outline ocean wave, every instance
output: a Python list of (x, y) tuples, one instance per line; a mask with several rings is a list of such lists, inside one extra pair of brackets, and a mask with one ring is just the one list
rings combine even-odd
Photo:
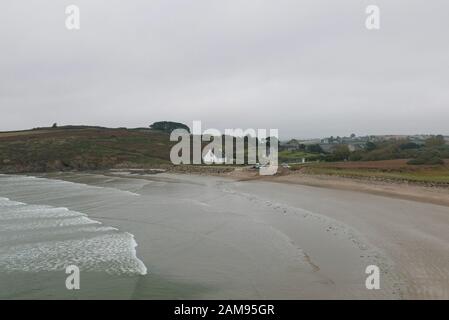
[(131, 191), (108, 187), (97, 186), (81, 183), (57, 179), (52, 179), (41, 177), (30, 176), (22, 175), (18, 176), (6, 175), (1, 174), (1, 179), (3, 183), (7, 183), (11, 185), (25, 185), (29, 186), (38, 185), (42, 183), (49, 185), (56, 188), (62, 186), (68, 186), (79, 189), (88, 190), (99, 190), (110, 191), (133, 196), (140, 196), (140, 194)]
[(60, 207), (27, 204), (0, 197), (0, 270), (7, 271), (28, 271), (32, 272), (62, 270), (69, 265), (77, 265), (81, 270), (92, 271), (101, 271), (113, 274), (138, 274), (143, 275), (147, 273), (147, 269), (142, 261), (137, 258), (136, 251), (137, 243), (132, 234), (108, 226), (104, 226), (98, 221), (90, 219), (86, 214)]

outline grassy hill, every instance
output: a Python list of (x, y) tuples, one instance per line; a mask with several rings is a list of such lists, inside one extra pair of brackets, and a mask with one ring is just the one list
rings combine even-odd
[[(183, 172), (212, 172), (230, 172), (235, 166), (216, 166), (188, 165), (173, 167), (169, 159), (171, 147), (177, 142), (170, 142), (168, 133), (147, 128), (138, 128), (134, 129), (81, 126), (66, 126), (54, 128), (39, 128), (31, 130), (8, 132), (0, 132), (0, 173), (23, 173), (78, 170), (100, 170), (114, 168), (155, 168), (160, 167)], [(331, 162), (309, 163), (302, 165), (291, 165), (291, 171), (300, 171), (308, 174), (329, 175), (334, 175), (353, 178), (402, 181), (441, 185), (449, 186), (449, 158), (441, 164), (431, 165), (414, 165), (409, 163), (408, 159), (394, 159), (391, 160)], [(279, 161), (298, 161), (304, 157), (312, 161), (313, 154), (302, 152), (296, 152), (284, 151), (279, 154)], [(421, 153), (429, 153), (427, 148), (420, 148)]]
[(64, 170), (93, 170), (124, 166), (130, 166), (149, 167), (157, 165), (170, 164), (169, 155), (172, 144), (169, 140), (169, 133), (143, 128), (131, 129), (119, 128), (115, 129), (99, 127), (77, 126), (67, 126), (54, 128), (40, 128), (31, 130), (11, 132), (0, 132), (0, 172), (7, 173), (55, 171)]
[(395, 159), (393, 160), (363, 161), (332, 162), (310, 163), (302, 165), (296, 165), (292, 166), (292, 170), (298, 170), (306, 174), (340, 176), (348, 178), (367, 179), (371, 180), (405, 182), (416, 183), (430, 185), (449, 186), (449, 160), (445, 160), (444, 164), (438, 165), (413, 165), (409, 164), (407, 159)]

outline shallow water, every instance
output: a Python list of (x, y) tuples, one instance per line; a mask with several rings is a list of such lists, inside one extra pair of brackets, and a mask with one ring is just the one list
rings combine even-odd
[[(96, 174), (76, 174), (63, 173), (34, 177), (0, 175), (0, 283), (0, 298), (116, 298), (120, 299), (171, 298), (221, 298), (225, 299), (268, 298), (399, 298), (400, 281), (391, 276), (382, 290), (376, 292), (365, 290), (365, 267), (374, 262), (391, 274), (395, 274), (389, 260), (353, 230), (312, 210), (291, 204), (270, 184), (244, 184), (218, 178), (160, 174), (151, 176)], [(73, 264), (81, 268), (81, 291), (69, 291), (65, 289), (65, 266)]]

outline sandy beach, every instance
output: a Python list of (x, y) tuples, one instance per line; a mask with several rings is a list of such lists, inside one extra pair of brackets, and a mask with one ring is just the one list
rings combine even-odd
[(279, 168), (279, 174), (272, 176), (260, 176), (257, 171), (245, 168), (238, 169), (220, 173), (210, 173), (210, 174), (229, 178), (238, 181), (261, 181), (279, 183), (294, 184), (333, 189), (360, 192), (394, 198), (403, 199), (446, 206), (449, 206), (449, 188), (438, 186), (431, 187), (414, 183), (386, 181), (370, 179), (362, 179), (325, 175), (305, 174), (298, 171), (296, 172)]
[[(89, 298), (146, 299), (175, 298), (196, 299), (406, 299), (440, 299), (449, 297), (449, 258), (447, 254), (449, 239), (449, 208), (445, 206), (371, 194), (365, 192), (301, 185), (294, 181), (265, 181), (255, 180), (237, 181), (231, 178), (167, 173), (144, 175), (121, 172), (104, 173), (58, 173), (41, 175), (44, 186), (37, 190), (33, 185), (26, 188), (8, 188), (4, 183), (0, 189), (1, 196), (32, 205), (64, 207), (72, 211), (86, 214), (89, 219), (102, 222), (103, 228), (114, 227), (119, 234), (131, 234), (136, 242), (136, 256), (149, 272), (145, 275), (110, 275), (94, 269), (96, 261), (88, 257), (84, 277), (90, 281), (79, 293), (68, 293), (61, 283), (64, 274), (57, 269), (35, 273), (31, 285), (29, 274), (20, 269), (20, 264), (13, 264), (18, 269), (0, 279), (3, 288), (15, 288), (13, 293), (2, 290), (2, 298)], [(367, 290), (365, 286), (367, 265), (377, 265), (381, 271), (381, 290)], [(68, 186), (53, 185), (59, 181), (71, 182)], [(83, 233), (82, 239), (89, 239), (91, 235)], [(101, 266), (110, 258), (105, 254), (105, 261), (99, 261)], [(128, 257), (123, 266), (129, 266)]]

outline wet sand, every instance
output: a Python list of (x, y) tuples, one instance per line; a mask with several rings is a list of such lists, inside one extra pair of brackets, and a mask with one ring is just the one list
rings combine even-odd
[[(449, 207), (413, 201), (403, 200), (358, 192), (299, 186), (276, 184), (277, 198), (280, 202), (314, 211), (334, 219), (356, 230), (361, 234), (367, 243), (377, 248), (392, 261), (397, 272), (396, 276), (400, 277), (405, 285), (402, 290), (403, 298), (414, 299), (449, 299)], [(291, 198), (288, 194), (296, 191), (296, 198)], [(316, 196), (320, 197), (321, 201), (316, 201)], [(265, 196), (270, 195), (266, 191)]]
[(308, 186), (318, 187), (367, 193), (382, 196), (415, 201), (440, 205), (449, 206), (449, 188), (438, 186), (431, 187), (412, 183), (353, 178), (325, 175), (319, 175), (307, 174), (286, 170), (280, 168), (280, 174), (273, 176), (260, 176), (256, 170), (240, 169), (222, 173), (216, 175), (233, 179), (237, 181), (261, 181), (303, 185)]
[[(277, 176), (264, 177), (247, 170), (237, 171), (226, 175), (231, 178), (238, 181), (261, 181), (298, 186), (298, 195), (303, 186), (309, 186), (323, 189), (322, 193), (330, 193), (335, 201), (334, 206), (340, 210), (328, 209), (329, 204), (311, 204), (310, 208), (320, 208), (326, 216), (334, 218), (356, 229), (363, 234), (370, 243), (379, 248), (394, 262), (402, 277), (406, 278), (407, 285), (404, 294), (404, 298), (421, 299), (449, 299), (449, 189), (440, 187), (428, 187), (414, 184), (364, 180), (342, 177), (309, 175), (300, 173), (284, 174)], [(308, 201), (300, 195), (295, 203), (303, 206)], [(373, 205), (366, 198), (377, 199), (379, 206)], [(341, 192), (336, 190), (345, 190)]]
[[(88, 214), (90, 218), (134, 235), (137, 245), (137, 256), (146, 266), (148, 274), (144, 276), (111, 278), (110, 283), (107, 276), (89, 282), (89, 290), (83, 295), (82, 289), (76, 297), (99, 298), (109, 297), (143, 299), (147, 298), (248, 299), (268, 298), (277, 299), (354, 299), (449, 298), (449, 258), (447, 252), (449, 241), (449, 207), (344, 190), (337, 190), (300, 185), (258, 181), (239, 181), (218, 177), (166, 174), (121, 176), (109, 174), (51, 174), (46, 177), (136, 193), (138, 197), (127, 194), (106, 198), (96, 194), (90, 197), (61, 193), (44, 199), (37, 193), (24, 195), (19, 192), (1, 195), (19, 201), (60, 206)], [(381, 290), (367, 290), (365, 286), (365, 268), (373, 263), (381, 268)], [(114, 282), (121, 293), (114, 296)], [(57, 298), (56, 294), (49, 293), (45, 298)], [(33, 291), (33, 297), (40, 296), (38, 289)]]

